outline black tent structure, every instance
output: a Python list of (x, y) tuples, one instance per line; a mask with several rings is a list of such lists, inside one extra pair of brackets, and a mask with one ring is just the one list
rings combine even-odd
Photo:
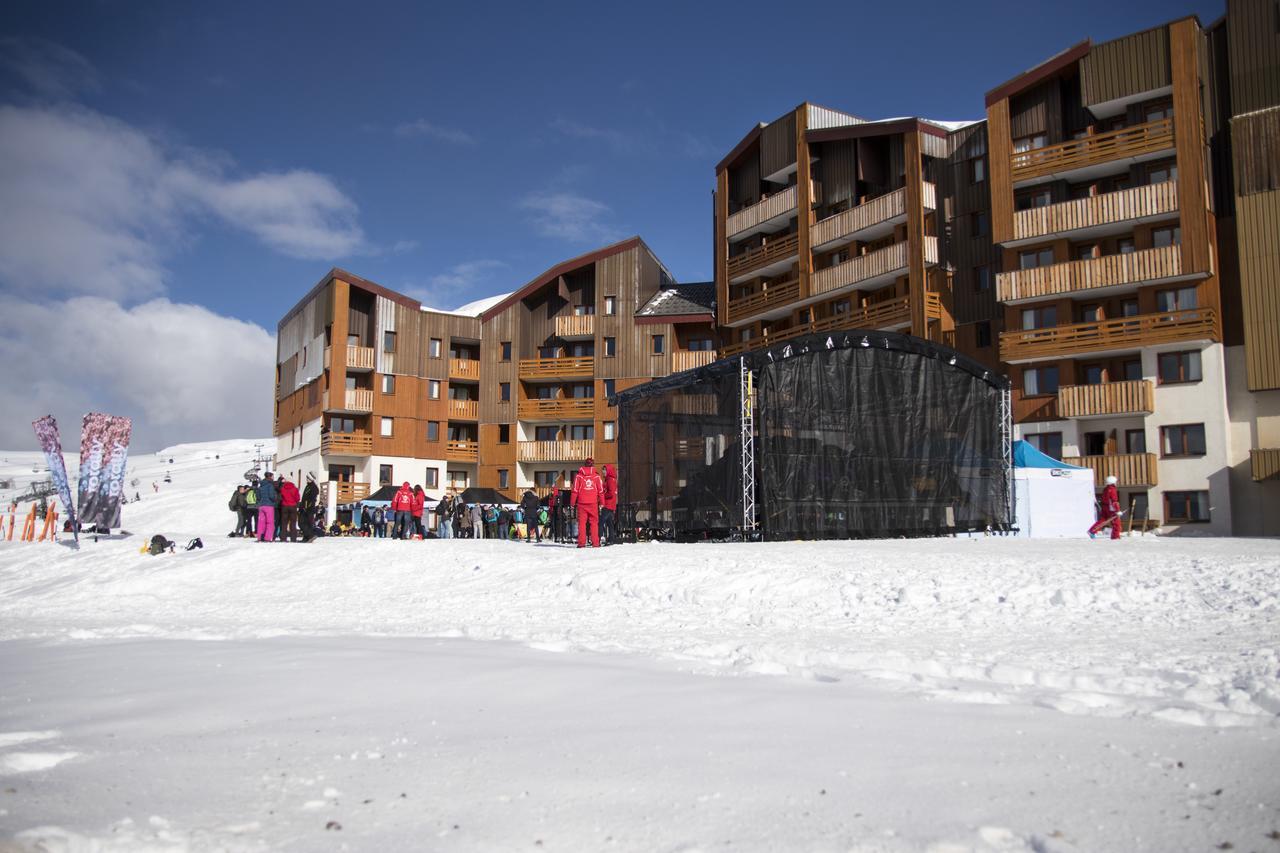
[(609, 402), (619, 407), (619, 526), (655, 537), (682, 540), (738, 538), (777, 540), (947, 535), (964, 530), (1005, 530), (1011, 523), (1011, 432), (1009, 380), (951, 348), (906, 335), (875, 331), (850, 330), (801, 337), (657, 380), (617, 394)]
[(518, 502), (490, 487), (469, 487), (460, 494), (458, 498), (467, 504), (512, 504)]

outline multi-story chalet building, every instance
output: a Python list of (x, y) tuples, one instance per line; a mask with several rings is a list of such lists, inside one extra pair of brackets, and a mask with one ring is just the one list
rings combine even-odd
[(1168, 531), (1280, 535), (1280, 40), (1274, 0), (1228, 0), (1228, 13), (1206, 28), (1191, 16), (1104, 43), (1080, 42), (987, 93), (985, 120), (949, 123), (914, 117), (872, 120), (807, 103), (749, 131), (715, 168), (713, 283), (678, 286), (638, 237), (567, 261), (477, 312), (441, 312), (334, 269), (280, 324), (277, 409), (280, 467), (286, 472), (322, 471), (348, 499), (381, 482), (421, 481), (429, 491), (476, 484), (513, 494), (531, 486), (545, 492), (586, 456), (614, 462), (618, 426), (604, 399), (615, 390), (807, 332), (859, 328), (901, 331), (954, 347), (1011, 376), (1016, 434), (1053, 456), (1117, 477), (1124, 506)]

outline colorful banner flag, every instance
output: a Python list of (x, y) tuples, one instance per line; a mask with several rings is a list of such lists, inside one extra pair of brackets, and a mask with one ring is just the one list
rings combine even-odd
[(131, 419), (100, 413), (89, 413), (84, 416), (82, 428), (78, 504), (81, 523), (110, 529), (120, 527), (120, 501), (123, 491), (128, 446), (131, 436)]
[(73, 531), (78, 530), (75, 507), (72, 501), (67, 472), (61, 446), (59, 430), (55, 419), (50, 414), (33, 422), (33, 427), (45, 456), (50, 475), (71, 525)]

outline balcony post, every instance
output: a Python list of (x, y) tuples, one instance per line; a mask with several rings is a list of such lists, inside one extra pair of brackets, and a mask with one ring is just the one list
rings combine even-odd
[(911, 321), (910, 333), (920, 338), (927, 338), (927, 318), (925, 300), (926, 289), (924, 259), (923, 176), (922, 172), (920, 130), (916, 129), (904, 134), (905, 184), (905, 201), (907, 221), (907, 247), (908, 290)]
[(812, 173), (807, 138), (806, 140), (808, 107), (807, 103), (803, 103), (796, 109), (795, 117), (797, 169), (796, 208), (798, 239), (798, 255), (797, 259), (799, 290), (802, 299), (810, 294), (810, 277), (812, 269), (810, 230), (813, 216), (812, 203)]

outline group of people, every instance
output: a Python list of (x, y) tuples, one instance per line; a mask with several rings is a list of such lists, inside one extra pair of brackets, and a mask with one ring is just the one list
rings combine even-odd
[(285, 477), (275, 478), (272, 472), (266, 472), (261, 479), (240, 484), (230, 498), (229, 509), (237, 515), (237, 526), (229, 536), (253, 538), (263, 542), (282, 541), (298, 541), (309, 542), (323, 531), (323, 520), (317, 525), (317, 515), (321, 510), (319, 506), (319, 490), (314, 474), (307, 474), (305, 487), (300, 491), (295, 484)]

